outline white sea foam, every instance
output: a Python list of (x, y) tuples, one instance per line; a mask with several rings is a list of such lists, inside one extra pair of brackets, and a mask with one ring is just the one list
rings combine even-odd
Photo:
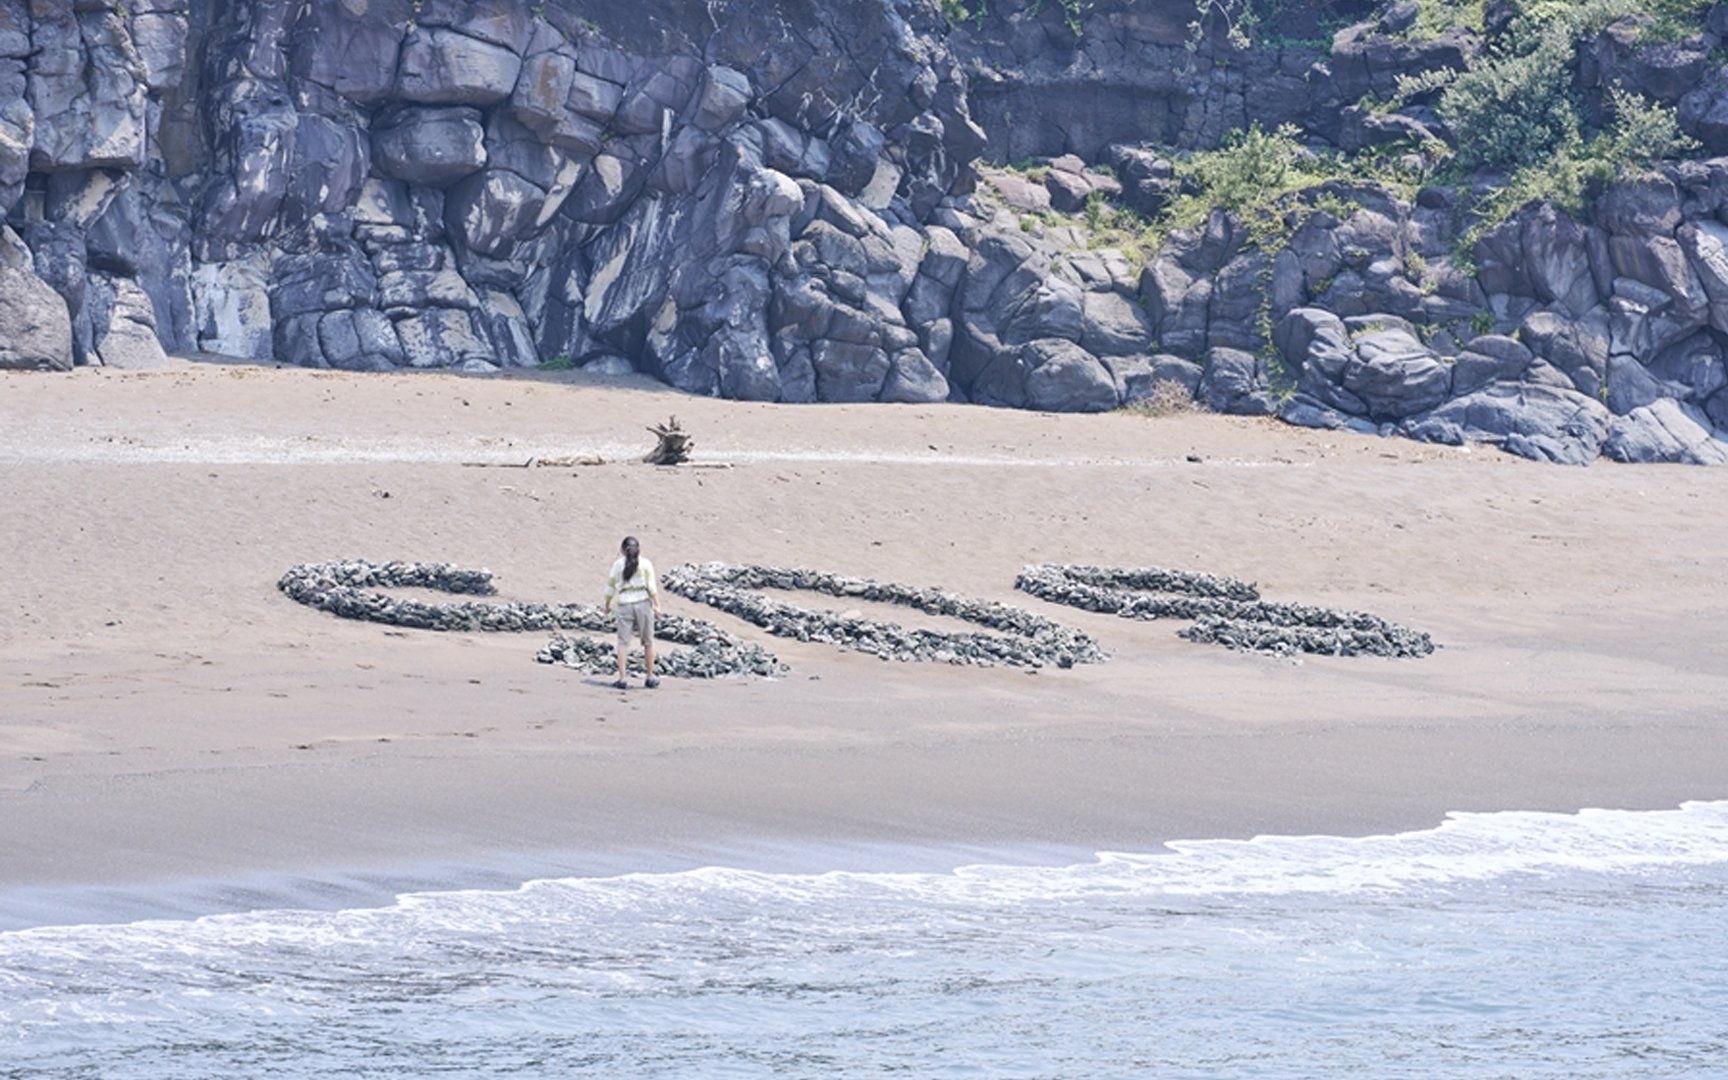
[(823, 873), (780, 873), (715, 866), (684, 871), (534, 880), (513, 889), (407, 893), (388, 906), (333, 912), (290, 910), (207, 916), (196, 920), (150, 920), (121, 926), (49, 927), (0, 933), (0, 964), (10, 946), (28, 942), (33, 950), (78, 938), (77, 949), (105, 948), (117, 956), (164, 932), (187, 944), (202, 939), (233, 947), (342, 949), (387, 932), (454, 930), (492, 934), (527, 924), (640, 919), (645, 913), (727, 909), (848, 907), (852, 911), (934, 904), (950, 909), (1068, 901), (1361, 893), (1474, 883), (1521, 875), (1628, 874), (1667, 867), (1728, 865), (1728, 802), (1691, 802), (1665, 812), (1589, 809), (1573, 814), (1538, 812), (1455, 813), (1435, 829), (1369, 837), (1265, 836), (1247, 840), (1177, 840), (1155, 853), (1102, 852), (1092, 861), (1064, 866), (973, 864), (945, 872), (834, 871)]
[[(144, 1080), (233, 1075), (601, 1075), (635, 1078), (701, 1075), (1186, 1076), (1440, 1075), (1497, 1080), (1515, 1066), (1520, 1079), (1706, 1077), (1728, 1051), (1728, 982), (1718, 962), (1728, 942), (1728, 802), (1652, 812), (1456, 814), (1434, 830), (1351, 839), (1321, 836), (1175, 842), (1159, 853), (1108, 853), (1063, 867), (977, 863), (949, 871), (784, 873), (726, 867), (536, 880), (512, 889), (404, 893), (388, 906), (329, 911), (296, 908), (119, 925), (46, 927), (0, 934), (0, 1076), (120, 1075)], [(926, 853), (910, 853), (899, 865), (930, 866)]]

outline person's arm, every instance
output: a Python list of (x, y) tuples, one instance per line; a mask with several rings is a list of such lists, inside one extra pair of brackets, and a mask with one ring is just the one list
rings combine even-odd
[(653, 611), (657, 616), (660, 612), (660, 595), (656, 573), (651, 561), (644, 560), (645, 582), (651, 601)]
[(603, 614), (610, 614), (619, 585), (619, 573), (616, 563), (609, 573), (603, 600)]

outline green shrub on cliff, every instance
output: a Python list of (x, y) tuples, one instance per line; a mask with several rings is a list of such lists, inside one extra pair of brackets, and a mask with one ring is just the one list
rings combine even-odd
[[(969, 20), (975, 25), (981, 25), (990, 12), (988, 0), (936, 0), (944, 15), (951, 23), (961, 23)], [(1064, 25), (1077, 38), (1083, 36), (1083, 20), (1092, 8), (1092, 0), (1054, 0), (1062, 13)], [(1026, 12), (1028, 18), (1036, 18), (1043, 9), (1044, 0), (1034, 0)]]
[(1193, 227), (1204, 221), (1214, 207), (1247, 217), (1272, 207), (1282, 195), (1327, 179), (1317, 167), (1319, 160), (1298, 141), (1299, 129), (1289, 123), (1269, 132), (1257, 123), (1229, 134), (1217, 150), (1196, 153), (1177, 163), (1176, 172), (1190, 191), (1172, 203), (1164, 218), (1171, 228)]
[(1581, 127), (1572, 88), (1571, 63), (1573, 44), (1569, 34), (1544, 32), (1527, 51), (1508, 50), (1481, 63), (1454, 78), (1440, 100), (1439, 111), (1457, 137), (1457, 163), (1464, 168), (1511, 169), (1541, 161), (1578, 139)]
[(1531, 202), (1549, 202), (1574, 214), (1583, 211), (1592, 191), (1608, 183), (1634, 179), (1657, 162), (1697, 150), (1698, 144), (1680, 130), (1674, 110), (1616, 86), (1609, 89), (1608, 100), (1613, 116), (1610, 126), (1587, 141), (1578, 136), (1560, 146), (1547, 159), (1524, 166), (1476, 206), (1477, 224), (1464, 235), (1461, 246), (1466, 252), (1483, 232), (1503, 221)]

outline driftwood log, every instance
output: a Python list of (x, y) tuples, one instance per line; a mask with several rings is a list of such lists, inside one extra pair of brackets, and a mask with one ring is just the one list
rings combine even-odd
[(676, 417), (672, 416), (665, 424), (657, 424), (648, 428), (658, 439), (657, 446), (643, 459), (646, 463), (658, 465), (677, 465), (688, 461), (695, 443), (690, 435), (682, 430)]

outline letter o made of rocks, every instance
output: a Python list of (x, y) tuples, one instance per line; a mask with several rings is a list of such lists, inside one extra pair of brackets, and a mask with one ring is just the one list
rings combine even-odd
[[(1063, 667), (1102, 661), (1105, 655), (1092, 637), (1024, 610), (994, 602), (971, 599), (946, 592), (804, 569), (712, 563), (674, 568), (662, 574), (662, 585), (675, 594), (713, 606), (781, 637), (825, 643), (891, 660), (939, 662), (978, 666)], [(955, 618), (985, 628), (981, 631), (959, 632), (908, 628), (894, 623), (812, 609), (767, 597), (762, 589), (812, 591), (849, 600), (891, 604), (917, 609), (927, 614)]]
[(1435, 649), (1430, 636), (1369, 614), (1263, 600), (1254, 585), (1227, 577), (1149, 567), (1128, 569), (1064, 564), (1039, 564), (1022, 569), (1015, 587), (1043, 600), (1092, 611), (1145, 620), (1170, 618), (1195, 620), (1194, 625), (1179, 632), (1186, 640), (1224, 645), (1233, 649), (1283, 656), (1304, 653), (1341, 656), (1426, 657)]

